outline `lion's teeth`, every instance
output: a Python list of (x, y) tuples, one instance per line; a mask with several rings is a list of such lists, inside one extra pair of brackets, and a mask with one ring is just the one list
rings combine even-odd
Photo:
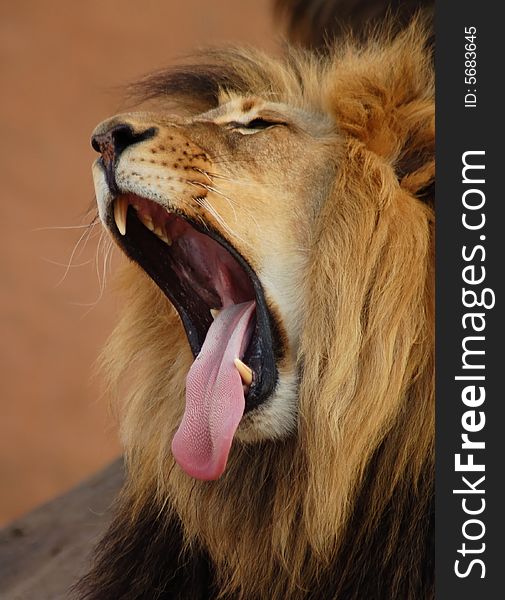
[(161, 226), (157, 225), (155, 225), (154, 230), (154, 232), (158, 237), (164, 241), (165, 241), (165, 233)]
[(155, 226), (154, 227), (154, 233), (162, 240), (168, 245), (172, 245), (172, 241), (171, 239), (167, 234), (165, 230), (161, 226), (157, 225)]
[(163, 230), (164, 236), (162, 239), (163, 239), (167, 245), (171, 246), (172, 244), (172, 240), (170, 236), (168, 234), (165, 228), (164, 230)]
[(126, 223), (128, 204), (127, 200), (123, 197), (120, 197), (115, 200), (114, 205), (114, 218), (118, 229), (120, 233), (124, 236), (126, 232)]
[(239, 372), (243, 382), (245, 385), (250, 386), (252, 382), (253, 377), (253, 373), (251, 369), (244, 363), (238, 358), (235, 358), (234, 361), (235, 366)]
[(140, 214), (139, 217), (142, 222), (150, 231), (154, 231), (154, 225), (150, 215)]
[[(170, 247), (172, 244), (172, 239), (168, 234), (164, 226), (154, 222), (152, 216), (136, 209), (138, 217), (145, 227), (154, 233)], [(123, 198), (118, 198), (114, 205), (114, 215), (117, 226), (122, 235), (125, 235), (126, 229), (126, 217), (128, 206), (127, 201)]]
[(215, 308), (211, 308), (210, 311), (211, 314), (213, 319), (214, 319), (219, 315), (220, 311), (219, 309)]

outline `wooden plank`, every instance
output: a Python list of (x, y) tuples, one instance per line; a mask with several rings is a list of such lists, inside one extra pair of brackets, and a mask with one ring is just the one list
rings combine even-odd
[(101, 534), (110, 522), (113, 502), (123, 482), (123, 462), (119, 459), (74, 489), (15, 521), (0, 531), (0, 600), (54, 600), (69, 598), (69, 589), (87, 569), (91, 551)]

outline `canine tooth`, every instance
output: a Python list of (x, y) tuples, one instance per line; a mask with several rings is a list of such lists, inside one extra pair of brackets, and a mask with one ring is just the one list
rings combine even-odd
[(118, 229), (120, 233), (124, 236), (126, 232), (126, 219), (127, 215), (128, 203), (124, 197), (120, 197), (115, 200), (114, 205), (114, 218)]
[(219, 315), (220, 311), (220, 310), (215, 308), (211, 308), (210, 311), (211, 314), (213, 319), (214, 319)]
[(238, 358), (235, 358), (234, 361), (235, 366), (239, 372), (240, 375), (244, 384), (250, 386), (252, 382), (253, 377), (253, 373), (250, 367), (249, 367)]

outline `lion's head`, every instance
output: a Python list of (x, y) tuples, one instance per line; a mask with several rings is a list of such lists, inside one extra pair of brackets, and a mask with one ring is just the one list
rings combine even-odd
[[(329, 116), (296, 102), (296, 89), (273, 93), (282, 84), (269, 78), (287, 76), (274, 61), (251, 72), (249, 81), (246, 72), (261, 57), (233, 52), (234, 68), (227, 89), (218, 91), (215, 103), (194, 115), (183, 117), (162, 113), (124, 113), (102, 123), (95, 132), (93, 145), (103, 153), (94, 168), (100, 215), (126, 253), (148, 273), (169, 298), (179, 314), (186, 336), (176, 324), (178, 351), (187, 356), (182, 371), (187, 376), (185, 417), (172, 446), (177, 459), (188, 474), (203, 479), (216, 479), (224, 471), (232, 438), (249, 441), (282, 438), (296, 430), (298, 386), (297, 358), (309, 294), (303, 293), (317, 215), (335, 179), (340, 143)], [(193, 82), (195, 95), (210, 80), (224, 76), (217, 67), (210, 67)], [(171, 85), (170, 75), (163, 77), (155, 85)], [(233, 360), (241, 360), (242, 378)], [(159, 375), (171, 370), (170, 359)], [(167, 301), (165, 312), (173, 312)]]
[[(344, 575), (361, 551), (349, 541), (366, 548), (380, 524), (386, 530), (383, 549), (388, 558), (405, 533), (399, 525), (415, 505), (425, 515), (429, 494), (433, 428), (433, 319), (432, 292), (433, 242), (434, 110), (431, 61), (421, 26), (415, 24), (394, 39), (374, 39), (366, 45), (340, 44), (328, 57), (290, 49), (285, 59), (272, 59), (258, 52), (237, 50), (207, 52), (195, 63), (154, 75), (140, 84), (150, 111), (120, 114), (98, 125), (92, 142), (101, 155), (93, 167), (100, 217), (129, 259), (122, 276), (127, 291), (121, 320), (104, 354), (105, 365), (122, 394), (122, 432), (129, 465), (129, 479), (124, 496), (131, 524), (148, 506), (157, 514), (181, 518), (185, 548), (202, 547), (213, 566), (218, 589), (248, 598), (301, 598), (322, 578), (321, 574), (337, 561)], [(409, 556), (421, 551), (425, 538), (413, 542)], [(390, 584), (389, 590), (402, 590), (400, 580)], [(425, 517), (415, 531), (425, 530)]]

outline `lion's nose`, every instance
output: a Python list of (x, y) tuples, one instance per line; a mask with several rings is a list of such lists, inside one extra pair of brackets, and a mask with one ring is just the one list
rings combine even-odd
[(153, 127), (139, 131), (135, 131), (133, 127), (127, 123), (119, 123), (118, 122), (104, 123), (97, 128), (97, 132), (92, 137), (91, 144), (94, 149), (101, 154), (106, 180), (111, 192), (116, 193), (118, 192), (115, 173), (118, 160), (121, 154), (126, 148), (155, 136), (157, 129)]
[(123, 151), (127, 148), (132, 145), (153, 137), (156, 133), (156, 129), (152, 127), (140, 132), (135, 132), (129, 124), (121, 123), (113, 126), (108, 130), (92, 136), (91, 143), (93, 149), (100, 153), (102, 156), (105, 167), (109, 168), (115, 164)]

